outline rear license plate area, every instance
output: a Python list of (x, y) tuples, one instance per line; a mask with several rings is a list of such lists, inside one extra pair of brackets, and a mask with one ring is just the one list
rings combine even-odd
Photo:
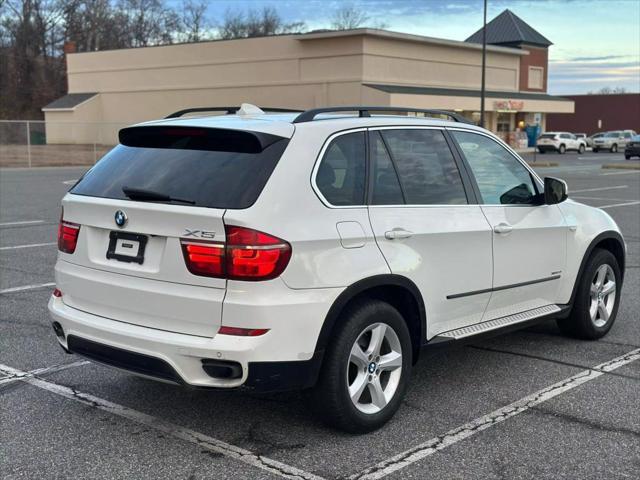
[(107, 259), (113, 259), (124, 262), (142, 264), (144, 261), (144, 253), (148, 237), (145, 235), (131, 233), (127, 232), (111, 231), (109, 237), (109, 244), (106, 256)]

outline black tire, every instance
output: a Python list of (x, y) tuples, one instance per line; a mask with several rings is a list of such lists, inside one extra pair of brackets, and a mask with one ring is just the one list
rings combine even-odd
[(610, 152), (612, 153), (616, 153), (618, 152), (618, 148), (617, 144), (613, 144), (611, 147)]
[[(619, 305), (621, 281), (621, 274), (619, 265), (614, 255), (609, 250), (597, 249), (591, 254), (582, 276), (578, 281), (577, 290), (572, 311), (568, 317), (557, 321), (558, 326), (564, 334), (576, 338), (590, 340), (595, 340), (604, 337), (614, 324)], [(614, 272), (616, 288), (613, 307), (608, 319), (604, 325), (598, 327), (593, 320), (589, 311), (591, 303), (591, 286), (597, 271), (602, 265), (609, 265)]]
[(584, 144), (580, 144), (579, 148), (578, 149), (578, 153), (580, 154), (584, 154), (585, 150), (585, 148)]
[(594, 153), (598, 153), (599, 149), (594, 147), (592, 149), (593, 154)]
[[(332, 335), (332, 341), (325, 354), (319, 378), (310, 398), (314, 409), (325, 423), (335, 428), (351, 433), (366, 433), (379, 428), (391, 419), (399, 407), (406, 391), (412, 367), (412, 344), (408, 328), (402, 316), (393, 306), (379, 300), (363, 299), (349, 306), (339, 319), (340, 325)], [(378, 413), (365, 413), (359, 410), (349, 396), (347, 384), (350, 352), (356, 341), (366, 328), (377, 323), (384, 323), (395, 332), (402, 348), (402, 362), (400, 378), (394, 394), (390, 401)]]
[(631, 158), (631, 156), (629, 155), (625, 155), (625, 159), (628, 160), (632, 159)]
[(558, 152), (560, 154), (565, 154), (566, 150), (566, 146), (563, 144), (562, 143), (559, 147)]
[(544, 150), (539, 148), (538, 150), (540, 154), (544, 154), (547, 152)]

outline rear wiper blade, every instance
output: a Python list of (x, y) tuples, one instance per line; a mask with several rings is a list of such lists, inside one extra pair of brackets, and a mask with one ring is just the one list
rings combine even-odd
[(195, 201), (188, 199), (183, 199), (169, 196), (169, 195), (151, 190), (133, 187), (123, 186), (122, 189), (123, 193), (131, 200), (146, 201), (173, 202), (177, 202), (195, 205)]

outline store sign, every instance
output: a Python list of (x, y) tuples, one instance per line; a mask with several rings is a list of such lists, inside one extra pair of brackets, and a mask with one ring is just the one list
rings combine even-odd
[(524, 107), (524, 101), (508, 100), (502, 101), (493, 101), (494, 110), (522, 111)]

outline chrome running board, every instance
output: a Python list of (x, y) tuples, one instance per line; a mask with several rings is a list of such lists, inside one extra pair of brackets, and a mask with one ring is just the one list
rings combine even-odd
[(531, 320), (537, 318), (560, 312), (561, 308), (556, 305), (548, 305), (523, 312), (472, 325), (453, 330), (439, 334), (433, 339), (457, 340), (487, 332)]

